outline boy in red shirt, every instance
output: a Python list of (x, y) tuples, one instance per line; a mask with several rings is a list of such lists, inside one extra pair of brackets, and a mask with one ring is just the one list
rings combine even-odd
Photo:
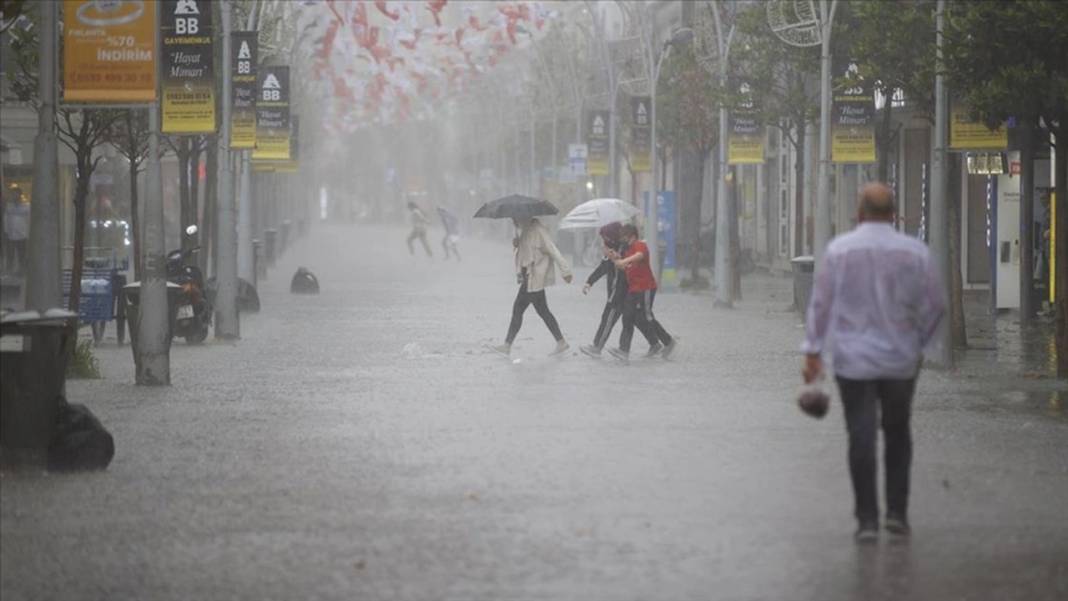
[(628, 293), (624, 302), (623, 317), (623, 326), (618, 349), (608, 349), (611, 354), (624, 361), (628, 360), (631, 341), (636, 323), (643, 331), (648, 330), (663, 344), (662, 356), (666, 359), (670, 357), (678, 343), (659, 323), (654, 317), (652, 309), (657, 287), (656, 281), (650, 266), (649, 250), (644, 241), (639, 240), (637, 228), (630, 223), (622, 227), (622, 240), (626, 247), (622, 257), (616, 260), (616, 267), (625, 271), (628, 284)]

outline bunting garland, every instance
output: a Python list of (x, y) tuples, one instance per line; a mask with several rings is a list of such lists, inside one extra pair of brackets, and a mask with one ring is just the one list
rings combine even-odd
[[(349, 132), (369, 124), (402, 121), (435, 108), (444, 98), (467, 89), (476, 77), (498, 65), (502, 57), (522, 44), (518, 34), (521, 23), (528, 32), (540, 32), (552, 15), (540, 2), (520, 1), (501, 3), (479, 13), (470, 5), (446, 0), (423, 0), (419, 2), (401, 2), (386, 0), (324, 0), (317, 2), (305, 1), (300, 8), (322, 31), (316, 38), (313, 78), (327, 83), (333, 94), (324, 112), (323, 126), (329, 131)], [(454, 10), (463, 12), (447, 28), (443, 23), (443, 15)]]

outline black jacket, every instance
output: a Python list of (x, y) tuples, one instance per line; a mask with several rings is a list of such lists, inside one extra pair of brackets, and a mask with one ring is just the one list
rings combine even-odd
[[(592, 287), (601, 277), (606, 276), (607, 302), (611, 304), (621, 303), (625, 297), (628, 289), (626, 277), (623, 271), (616, 268), (614, 261), (605, 257), (591, 274), (587, 280), (587, 284)], [(620, 244), (614, 250), (621, 253), (625, 250), (625, 245)]]

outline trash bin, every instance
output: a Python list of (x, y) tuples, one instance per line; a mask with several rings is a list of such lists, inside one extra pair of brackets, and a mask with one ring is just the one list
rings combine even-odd
[(289, 246), (292, 229), (292, 223), (289, 219), (282, 222), (280, 230), (278, 255), (281, 256)]
[(814, 256), (797, 256), (791, 260), (793, 277), (793, 296), (794, 308), (802, 315), (806, 315), (808, 305), (812, 290), (814, 271)]
[(7, 313), (0, 317), (0, 461), (4, 466), (21, 467), (45, 467), (47, 460), (47, 452), (53, 436), (60, 397), (63, 393), (66, 367), (69, 359), (68, 346), (77, 334), (73, 327), (78, 314), (58, 308), (45, 311), (43, 315), (36, 311)]

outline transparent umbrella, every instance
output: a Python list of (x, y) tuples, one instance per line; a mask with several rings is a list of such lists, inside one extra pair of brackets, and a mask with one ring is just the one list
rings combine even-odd
[(626, 222), (639, 213), (639, 209), (622, 200), (613, 198), (602, 198), (591, 200), (578, 205), (559, 222), (559, 229), (596, 229), (614, 222)]

